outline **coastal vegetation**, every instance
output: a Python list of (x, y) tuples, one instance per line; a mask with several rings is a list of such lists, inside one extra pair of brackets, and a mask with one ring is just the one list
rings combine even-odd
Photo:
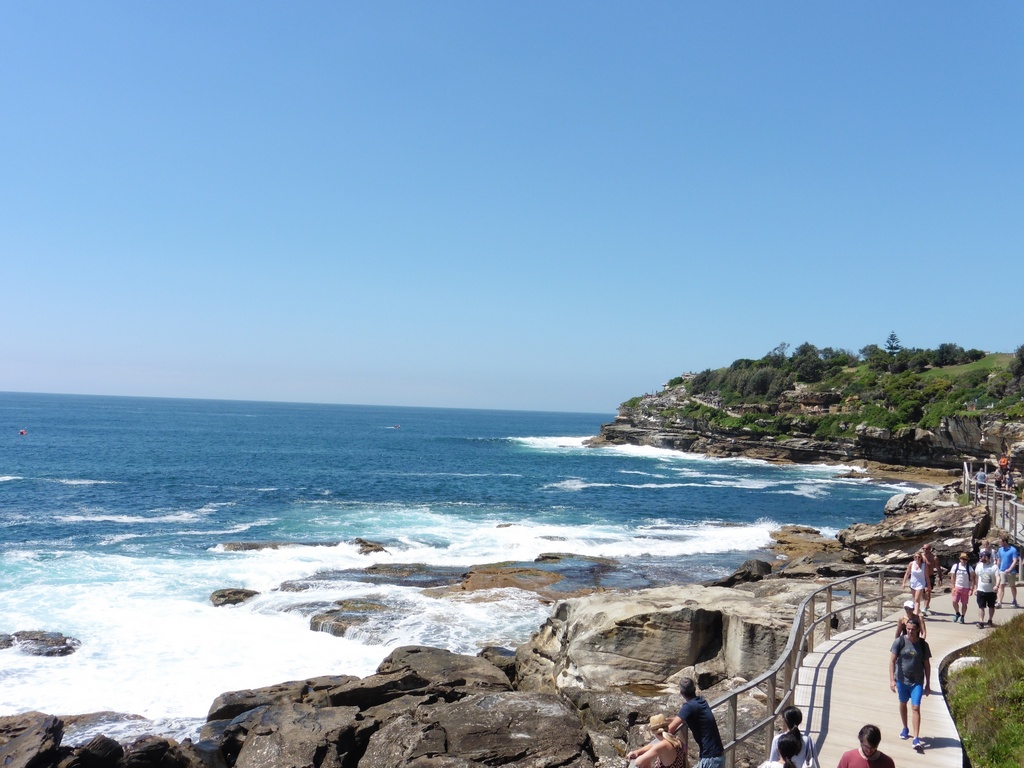
[[(1024, 344), (1011, 353), (989, 353), (947, 342), (934, 349), (905, 348), (893, 332), (882, 346), (868, 345), (858, 352), (830, 347), (819, 348), (805, 341), (789, 354), (789, 344), (782, 343), (759, 359), (739, 359), (723, 368), (676, 376), (664, 388), (677, 396), (657, 414), (663, 418), (694, 419), (724, 431), (739, 430), (755, 435), (805, 435), (827, 440), (854, 436), (859, 425), (895, 431), (905, 428), (935, 429), (946, 416), (994, 414), (1012, 420), (1024, 419)], [(634, 398), (622, 404), (625, 409), (636, 408), (645, 398)]]
[(1024, 639), (1024, 616), (1018, 616), (1007, 624), (997, 628), (973, 648), (972, 653), (980, 658), (980, 662), (951, 675), (947, 689), (950, 710), (956, 722), (971, 765), (975, 768), (1018, 768), (1024, 764)]

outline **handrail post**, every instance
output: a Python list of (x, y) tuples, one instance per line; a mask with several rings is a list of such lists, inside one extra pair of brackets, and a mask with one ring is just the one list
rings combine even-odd
[(877, 614), (876, 621), (883, 621), (885, 591), (884, 578), (884, 572), (880, 571), (878, 575), (878, 591)]
[[(730, 698), (727, 714), (726, 730), (729, 735), (727, 741), (734, 742), (736, 738), (737, 708), (737, 703), (738, 697), (734, 696)], [(727, 752), (725, 761), (726, 765), (725, 768), (734, 768), (735, 764), (735, 748)]]
[(831, 616), (833, 612), (833, 591), (830, 587), (826, 593), (826, 601), (825, 612), (831, 618), (824, 623), (824, 628), (825, 640), (827, 641), (831, 640), (832, 628), (832, 623)]
[(816, 599), (816, 595), (812, 594), (808, 602), (809, 618), (804, 621), (805, 626), (808, 625), (812, 628), (807, 635), (807, 645), (805, 653), (813, 652), (815, 645), (814, 623), (816, 616), (815, 605)]

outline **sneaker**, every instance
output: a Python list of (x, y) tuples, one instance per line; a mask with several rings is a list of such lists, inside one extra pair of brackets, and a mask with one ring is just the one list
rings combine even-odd
[(923, 741), (919, 738), (915, 737), (912, 743), (913, 749), (923, 750)]
[(960, 613), (956, 613), (954, 619), (954, 623), (959, 622), (961, 619), (961, 615)]
[(910, 738), (909, 729), (906, 727), (904, 727), (899, 735), (899, 738), (905, 740)]
[(1016, 600), (1015, 599), (1012, 603), (1012, 607), (1015, 608), (1019, 608), (1019, 606)]
[(1000, 600), (996, 605), (997, 608), (1003, 608), (1002, 603)]

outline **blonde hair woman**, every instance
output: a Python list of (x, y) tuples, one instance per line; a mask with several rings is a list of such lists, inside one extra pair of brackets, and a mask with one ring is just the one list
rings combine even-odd
[(627, 753), (626, 757), (635, 761), (636, 768), (687, 768), (687, 746), (680, 738), (667, 730), (667, 726), (670, 721), (666, 716), (659, 714), (651, 717), (648, 727), (648, 731), (657, 738), (649, 743), (631, 752)]
[(929, 566), (921, 550), (914, 553), (913, 559), (908, 565), (904, 577), (902, 586), (905, 590), (909, 585), (915, 605), (915, 613), (921, 615), (924, 607), (925, 591), (930, 582)]

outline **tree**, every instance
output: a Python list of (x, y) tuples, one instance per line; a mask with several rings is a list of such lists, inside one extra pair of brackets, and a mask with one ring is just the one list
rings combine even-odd
[(1024, 345), (1021, 345), (1015, 350), (1014, 357), (1010, 362), (1008, 371), (1016, 379), (1024, 379)]
[(885, 347), (885, 351), (892, 355), (896, 354), (903, 348), (898, 337), (894, 331), (889, 334), (886, 340)]

